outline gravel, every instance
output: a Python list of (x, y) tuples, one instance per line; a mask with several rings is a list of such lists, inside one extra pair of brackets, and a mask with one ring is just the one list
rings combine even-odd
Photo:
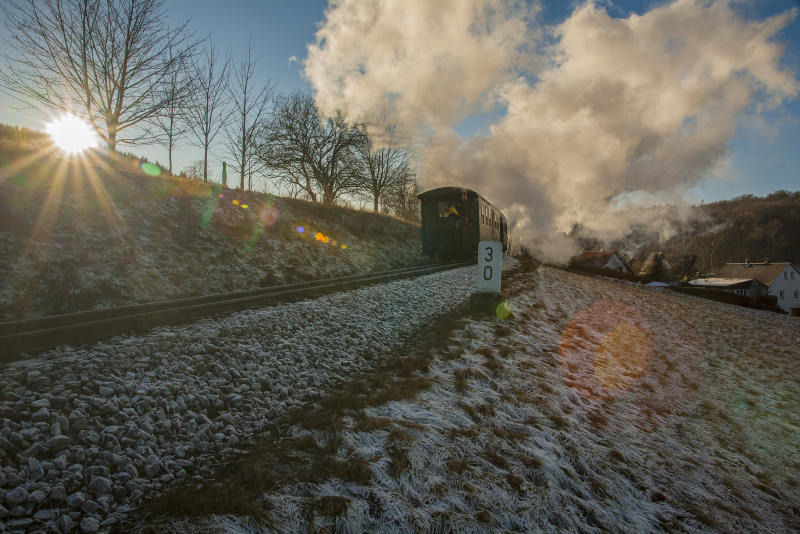
[(64, 347), (3, 367), (0, 382), (0, 529), (51, 529), (65, 532), (77, 527), (84, 532), (97, 532), (118, 520), (145, 497), (188, 479), (198, 480), (210, 475), (212, 462), (235, 454), (258, 432), (288, 410), (315, 398), (339, 381), (370, 368), (380, 358), (405, 341), (410, 333), (460, 304), (472, 293), (473, 268), (460, 269), (264, 309), (246, 311), (178, 327), (165, 327), (137, 337), (119, 337), (84, 348)]

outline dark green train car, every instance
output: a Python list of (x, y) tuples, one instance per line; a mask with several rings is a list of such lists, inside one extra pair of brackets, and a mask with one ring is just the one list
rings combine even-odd
[(502, 242), (503, 251), (506, 252), (508, 244), (508, 232), (506, 219), (502, 212), (477, 193), (469, 189), (457, 187), (441, 187), (423, 193), (417, 196), (421, 201), (421, 213), (423, 253), (431, 257), (436, 257), (442, 260), (476, 257), (479, 242), (490, 240)]

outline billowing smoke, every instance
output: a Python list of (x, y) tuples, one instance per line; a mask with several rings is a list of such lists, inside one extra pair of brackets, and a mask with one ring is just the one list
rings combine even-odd
[[(508, 214), (513, 232), (553, 261), (564, 261), (577, 250), (560, 235), (577, 223), (607, 241), (627, 234), (635, 223), (651, 225), (664, 237), (676, 231), (671, 222), (637, 206), (647, 202), (674, 202), (716, 167), (725, 165), (727, 144), (735, 132), (741, 114), (779, 105), (798, 94), (800, 86), (794, 75), (779, 68), (783, 45), (771, 40), (796, 14), (794, 10), (758, 22), (738, 16), (728, 0), (676, 0), (643, 14), (616, 19), (591, 1), (580, 6), (561, 25), (550, 29), (539, 24), (537, 5), (509, 0), (406, 0), (399, 2), (340, 0), (331, 3), (304, 66), (322, 112), (343, 111), (351, 120), (368, 124), (388, 120), (416, 140), (419, 179), (425, 188), (457, 184), (477, 189)], [(472, 113), (486, 113), (497, 118), (484, 133), (462, 139), (455, 126)]]

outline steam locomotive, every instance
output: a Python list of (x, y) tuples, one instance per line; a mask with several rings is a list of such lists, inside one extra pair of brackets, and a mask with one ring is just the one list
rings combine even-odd
[(423, 253), (431, 257), (437, 257), (442, 260), (476, 257), (479, 242), (490, 240), (502, 242), (503, 251), (507, 252), (508, 242), (508, 232), (506, 219), (502, 212), (475, 191), (459, 187), (441, 187), (417, 195), (421, 202), (421, 213)]

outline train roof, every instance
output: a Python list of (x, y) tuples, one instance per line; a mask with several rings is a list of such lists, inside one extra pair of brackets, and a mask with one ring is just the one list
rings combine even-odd
[(480, 195), (474, 191), (466, 188), (449, 186), (450, 187), (442, 187), (434, 189), (418, 194), (417, 197), (422, 200), (445, 198), (449, 198), (457, 194), (466, 193), (469, 199)]
[(453, 186), (447, 186), (434, 189), (418, 194), (417, 197), (421, 200), (449, 200), (455, 195), (466, 193), (468, 199), (473, 199), (477, 197), (483, 198), (484, 201), (494, 208), (497, 209), (492, 203), (473, 190), (465, 188)]

